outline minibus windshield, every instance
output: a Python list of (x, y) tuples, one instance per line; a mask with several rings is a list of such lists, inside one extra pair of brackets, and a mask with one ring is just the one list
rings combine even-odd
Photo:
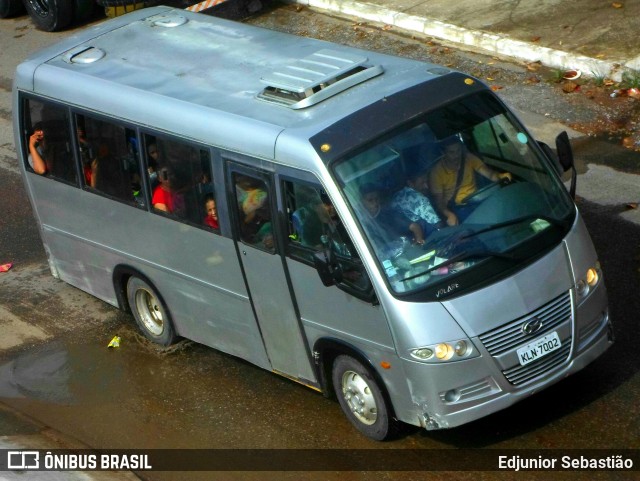
[(516, 268), (525, 261), (534, 258), (560, 241), (571, 225), (575, 211), (572, 201), (553, 166), (513, 115), (490, 92), (480, 92), (438, 108), (399, 128), (336, 163), (334, 169), (337, 178), (392, 290), (399, 294), (428, 290), (434, 294), (443, 292), (438, 286), (467, 278), (469, 282), (455, 283), (469, 288), (480, 279), (487, 279)]

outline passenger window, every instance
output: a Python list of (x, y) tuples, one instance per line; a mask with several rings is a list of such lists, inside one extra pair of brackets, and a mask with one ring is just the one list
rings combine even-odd
[(152, 194), (152, 206), (154, 210), (207, 229), (218, 231), (219, 225), (209, 151), (181, 142), (159, 136), (145, 135), (144, 139), (147, 161), (147, 171)]
[(354, 250), (350, 244), (348, 236), (334, 208), (327, 195), (318, 187), (288, 182), (287, 187), (290, 204), (290, 227), (289, 238), (292, 243), (318, 251), (330, 244), (337, 254), (344, 257), (352, 257)]
[(288, 223), (288, 254), (293, 258), (313, 264), (316, 253), (330, 248), (337, 257), (342, 268), (343, 278), (341, 285), (349, 291), (360, 294), (371, 290), (371, 283), (342, 222), (329, 198), (320, 186), (295, 182), (285, 182), (284, 187), (287, 205)]
[(49, 103), (35, 100), (27, 100), (27, 107), (28, 113), (25, 126), (28, 165), (31, 170), (41, 175), (47, 174), (54, 178), (75, 184), (78, 182), (74, 158), (72, 154), (69, 117), (66, 109)]
[(270, 203), (270, 191), (265, 181), (259, 178), (235, 172), (232, 177), (235, 190), (235, 199), (237, 208), (240, 238), (244, 242), (253, 246), (274, 253), (275, 249)]
[(85, 185), (97, 191), (125, 202), (145, 206), (141, 193), (137, 141), (134, 131), (117, 124), (81, 115), (76, 115), (76, 131), (83, 174)]

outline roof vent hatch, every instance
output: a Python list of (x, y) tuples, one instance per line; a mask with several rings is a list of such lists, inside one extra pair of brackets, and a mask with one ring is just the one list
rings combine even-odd
[(300, 109), (316, 104), (349, 88), (384, 73), (384, 69), (380, 66), (366, 66), (367, 57), (324, 49), (282, 67), (259, 79), (267, 85), (258, 95), (259, 99), (268, 101), (287, 106), (292, 109)]
[(64, 61), (68, 63), (83, 64), (90, 64), (95, 62), (101, 59), (106, 55), (104, 51), (98, 48), (89, 46), (81, 46), (68, 51), (63, 57)]

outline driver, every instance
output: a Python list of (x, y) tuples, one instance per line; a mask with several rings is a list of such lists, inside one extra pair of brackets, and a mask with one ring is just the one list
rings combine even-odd
[(464, 203), (465, 199), (478, 191), (475, 176), (476, 172), (495, 183), (503, 179), (511, 182), (512, 176), (509, 172), (497, 172), (488, 167), (481, 159), (467, 151), (458, 136), (454, 135), (445, 139), (440, 142), (443, 155), (431, 171), (429, 178), (429, 187), (435, 203), (436, 208), (443, 216), (449, 226), (453, 226), (464, 220), (471, 212), (475, 206), (471, 203)]

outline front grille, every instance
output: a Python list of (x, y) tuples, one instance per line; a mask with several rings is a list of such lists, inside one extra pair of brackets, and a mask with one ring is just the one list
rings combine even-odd
[[(524, 316), (478, 336), (489, 353), (493, 356), (499, 356), (505, 353), (511, 353), (503, 356), (504, 360), (512, 358), (516, 364), (502, 371), (506, 379), (513, 385), (522, 385), (553, 370), (567, 361), (571, 350), (572, 342), (571, 335), (566, 331), (572, 319), (572, 309), (570, 292), (567, 291), (556, 298)], [(562, 345), (559, 350), (523, 366), (518, 363), (515, 351), (520, 347), (555, 330), (559, 332), (565, 331), (565, 338), (561, 340)], [(528, 335), (523, 332), (522, 326), (536, 317), (541, 323), (541, 328), (532, 335)]]
[(521, 385), (543, 374), (564, 363), (568, 358), (571, 346), (571, 337), (561, 341), (563, 346), (552, 354), (550, 354), (538, 360), (522, 366), (518, 365), (503, 372), (507, 380), (514, 385)]
[(542, 327), (535, 333), (535, 337), (540, 337), (546, 333), (555, 329), (563, 323), (571, 320), (571, 300), (569, 292), (566, 292), (527, 315), (480, 335), (479, 338), (489, 353), (494, 356), (516, 348), (520, 345), (531, 341), (533, 337), (525, 334), (522, 330), (522, 325), (534, 318), (538, 318), (542, 323)]

